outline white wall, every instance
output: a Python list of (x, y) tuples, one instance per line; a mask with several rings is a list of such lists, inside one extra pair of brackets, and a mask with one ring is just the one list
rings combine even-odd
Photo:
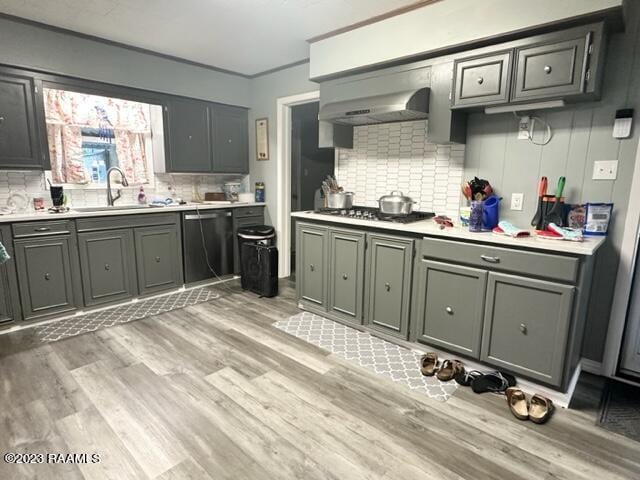
[(359, 68), (439, 50), (444, 48), (516, 31), (622, 5), (622, 0), (445, 0), (394, 17), (312, 43), (310, 47), (310, 78), (319, 78)]

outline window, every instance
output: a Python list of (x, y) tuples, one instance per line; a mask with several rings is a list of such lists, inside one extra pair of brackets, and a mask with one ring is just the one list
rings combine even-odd
[(124, 173), (131, 186), (151, 184), (153, 177), (153, 169), (152, 116), (161, 116), (161, 107), (134, 101), (56, 89), (44, 88), (44, 94), (47, 136), (52, 170), (51, 175), (54, 183), (99, 188), (105, 188), (107, 170), (112, 167), (119, 167)]

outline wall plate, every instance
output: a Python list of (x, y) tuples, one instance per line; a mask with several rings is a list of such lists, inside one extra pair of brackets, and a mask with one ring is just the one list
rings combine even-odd
[(595, 161), (594, 164), (592, 179), (595, 180), (614, 180), (617, 178), (617, 174), (618, 160), (605, 160), (603, 161)]
[(511, 205), (510, 209), (512, 210), (516, 210), (521, 211), (523, 208), (523, 193), (512, 193), (511, 198)]

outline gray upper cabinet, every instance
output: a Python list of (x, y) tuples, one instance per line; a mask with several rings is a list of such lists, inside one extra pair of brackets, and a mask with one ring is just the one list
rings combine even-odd
[(331, 230), (329, 232), (329, 286), (328, 311), (342, 317), (350, 322), (361, 323), (364, 291), (364, 273), (365, 235), (359, 232), (344, 230)]
[(74, 287), (73, 278), (75, 268), (72, 268), (71, 242), (68, 235), (52, 235), (47, 237), (23, 239), (17, 239), (14, 243), (15, 247), (17, 270), (20, 287), (20, 295), (24, 318), (29, 320), (56, 314), (60, 314), (74, 310), (77, 306), (74, 295)]
[(211, 106), (213, 157), (213, 171), (220, 173), (249, 173), (248, 145), (248, 111), (243, 108), (220, 105)]
[(326, 227), (320, 227), (313, 225), (298, 223), (296, 233), (296, 261), (297, 297), (301, 300), (326, 309), (327, 302), (327, 274), (326, 270), (327, 262), (328, 232)]
[(513, 100), (529, 100), (564, 96), (580, 94), (584, 92), (587, 69), (586, 61), (591, 38), (591, 31), (573, 38), (562, 41), (545, 42), (516, 49), (516, 68), (513, 92)]
[(558, 387), (562, 382), (566, 349), (573, 306), (574, 287), (551, 282), (491, 272), (488, 277), (487, 298), (485, 313), (485, 325), (483, 334), (481, 359), (497, 366)]
[(509, 99), (509, 93), (511, 73), (512, 57), (511, 51), (507, 51), (473, 58), (464, 58), (455, 62), (454, 100), (453, 107), (480, 105), (487, 105), (507, 103)]
[(194, 100), (182, 99), (170, 99), (165, 107), (166, 111), (165, 119), (166, 123), (166, 143), (168, 154), (167, 171), (178, 173), (211, 173), (213, 168), (212, 159), (212, 148), (210, 138), (210, 118), (209, 107), (207, 103)]
[(182, 284), (182, 266), (180, 260), (180, 237), (176, 225), (148, 227), (135, 229), (135, 239), (137, 264), (138, 286), (140, 294), (149, 294), (177, 287)]
[(0, 70), (0, 168), (13, 169), (43, 169), (43, 162), (39, 145), (39, 131), (36, 118), (35, 101), (35, 92), (34, 79), (30, 77), (10, 74)]
[(366, 304), (367, 308), (366, 319), (370, 326), (396, 336), (407, 338), (408, 331), (412, 274), (413, 248), (413, 240), (399, 237), (374, 234), (367, 234), (366, 281)]
[(79, 253), (85, 306), (92, 306), (127, 299), (135, 296), (137, 292), (135, 282), (135, 259), (133, 237), (132, 231), (128, 229), (82, 233), (78, 234)]
[(475, 358), (480, 358), (480, 347), (483, 323), (487, 271), (422, 259), (416, 265), (414, 289), (415, 307), (413, 318), (413, 338), (422, 343), (433, 344)]

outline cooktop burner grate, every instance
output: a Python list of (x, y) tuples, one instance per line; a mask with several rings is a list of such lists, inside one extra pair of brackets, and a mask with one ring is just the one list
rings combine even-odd
[(375, 221), (384, 221), (398, 223), (409, 223), (429, 219), (435, 216), (436, 213), (415, 211), (406, 216), (394, 216), (381, 213), (379, 209), (374, 207), (355, 206), (350, 209), (326, 209), (316, 210), (314, 213), (325, 215), (346, 217), (350, 218)]

